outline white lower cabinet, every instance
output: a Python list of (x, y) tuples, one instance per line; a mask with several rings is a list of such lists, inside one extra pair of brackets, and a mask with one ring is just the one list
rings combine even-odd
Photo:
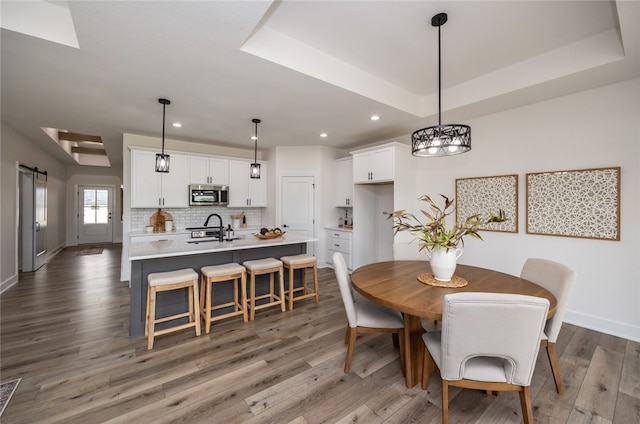
[(334, 252), (341, 252), (343, 255), (348, 269), (352, 271), (352, 255), (351, 251), (352, 231), (348, 230), (334, 229), (326, 229), (325, 233), (327, 237), (326, 241), (327, 251), (327, 259), (331, 264)]

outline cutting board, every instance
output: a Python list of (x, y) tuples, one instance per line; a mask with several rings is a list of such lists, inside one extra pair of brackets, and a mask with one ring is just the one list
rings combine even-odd
[(165, 221), (173, 221), (173, 217), (170, 213), (163, 211), (158, 207), (158, 211), (154, 213), (151, 217), (150, 222), (154, 232), (165, 232)]

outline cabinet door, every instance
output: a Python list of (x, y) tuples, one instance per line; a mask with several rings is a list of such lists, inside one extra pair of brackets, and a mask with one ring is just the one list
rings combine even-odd
[(349, 160), (339, 160), (335, 161), (335, 171), (337, 180), (336, 183), (336, 187), (335, 206), (340, 207), (352, 207), (353, 181), (353, 162), (350, 158)]
[(184, 208), (188, 207), (188, 157), (183, 155), (170, 154), (170, 171), (167, 173), (162, 173), (161, 181), (162, 199), (162, 207)]
[[(248, 190), (249, 206), (256, 207), (267, 207), (267, 164), (260, 162), (261, 168), (261, 179), (256, 179), (248, 178)], [(249, 165), (247, 165), (247, 170), (249, 169)]]
[(210, 183), (209, 178), (210, 177), (209, 170), (209, 158), (202, 156), (191, 156), (189, 159), (189, 184), (206, 184)]
[(203, 156), (189, 156), (189, 184), (196, 184), (228, 185), (228, 159)]
[(382, 181), (393, 181), (394, 177), (394, 165), (393, 148), (384, 148), (382, 149), (371, 152), (370, 164), (372, 175), (372, 180), (377, 182)]
[(228, 159), (216, 158), (211, 157), (208, 161), (209, 167), (209, 183), (216, 185), (227, 186), (229, 183)]
[(150, 208), (162, 206), (161, 191), (161, 173), (155, 172), (155, 152), (132, 150), (131, 155), (131, 208)]
[(250, 161), (229, 160), (229, 198), (228, 207), (244, 207), (248, 206), (249, 195), (248, 190), (248, 186), (250, 165)]
[(363, 183), (370, 182), (370, 161), (371, 153), (367, 152), (368, 153), (360, 153), (353, 155), (353, 183)]

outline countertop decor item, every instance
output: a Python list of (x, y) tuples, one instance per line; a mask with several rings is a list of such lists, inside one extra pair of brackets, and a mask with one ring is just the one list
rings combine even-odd
[(171, 214), (167, 212), (161, 210), (159, 207), (157, 211), (152, 215), (150, 221), (153, 228), (153, 232), (166, 232), (166, 228), (165, 223), (167, 221), (173, 221), (173, 218)]
[(430, 211), (420, 210), (426, 218), (426, 223), (421, 222), (415, 215), (405, 210), (400, 210), (389, 213), (385, 212), (389, 219), (394, 219), (394, 234), (403, 231), (409, 231), (419, 241), (419, 250), (424, 252), (429, 256), (434, 277), (440, 281), (450, 281), (455, 271), (456, 263), (463, 251), (457, 247), (460, 245), (464, 246), (464, 236), (483, 240), (479, 233), (481, 226), (493, 222), (502, 222), (507, 219), (504, 212), (501, 208), (496, 216), (492, 212), (488, 219), (482, 219), (479, 213), (468, 217), (463, 221), (454, 224), (451, 228), (447, 228), (446, 217), (454, 212), (454, 200), (443, 195), (439, 195), (444, 199), (444, 208), (440, 206), (431, 196), (423, 195), (419, 200), (427, 202), (430, 207)]
[(274, 239), (280, 237), (286, 233), (287, 232), (283, 232), (279, 233), (267, 233), (263, 235), (263, 234), (258, 233), (254, 234), (254, 236), (260, 239)]
[(446, 156), (460, 154), (471, 150), (471, 129), (468, 125), (454, 124), (448, 124), (442, 125), (441, 116), (441, 45), (440, 37), (441, 27), (448, 21), (448, 15), (445, 13), (439, 13), (432, 17), (431, 25), (438, 28), (438, 125), (427, 127), (413, 132), (412, 137), (412, 155), (420, 157)]

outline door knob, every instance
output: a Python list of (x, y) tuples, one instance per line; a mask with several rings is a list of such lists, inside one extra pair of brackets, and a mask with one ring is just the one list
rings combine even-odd
[(289, 226), (285, 224), (283, 224), (284, 229), (285, 228), (288, 228)]

